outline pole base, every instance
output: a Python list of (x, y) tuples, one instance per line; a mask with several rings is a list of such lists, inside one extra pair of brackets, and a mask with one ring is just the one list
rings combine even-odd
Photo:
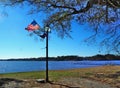
[(39, 83), (45, 83), (46, 82), (45, 79), (37, 79), (36, 81)]

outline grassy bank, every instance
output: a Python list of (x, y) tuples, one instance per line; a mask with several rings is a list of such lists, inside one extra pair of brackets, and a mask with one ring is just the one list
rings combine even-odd
[[(120, 66), (101, 66), (101, 67), (85, 68), (77, 69), (67, 70), (53, 71), (49, 71), (49, 77), (50, 81), (58, 82), (62, 79), (65, 78), (63, 79), (68, 79), (73, 78), (71, 79), (78, 78), (82, 78), (90, 80), (99, 81), (104, 83), (109, 84), (111, 85), (119, 88), (120, 84)], [(35, 71), (33, 72), (24, 72), (14, 73), (0, 74), (0, 78), (13, 78), (18, 79), (33, 80), (38, 79), (42, 78), (41, 79), (45, 78), (45, 71)], [(76, 80), (72, 80), (73, 82)]]
[[(49, 71), (49, 77), (51, 80), (55, 80), (65, 77), (83, 77), (81, 78), (85, 77), (87, 78), (101, 76), (107, 77), (111, 75), (112, 78), (112, 74), (114, 77), (116, 73), (117, 74), (119, 79), (120, 77), (118, 74), (120, 73), (120, 66), (101, 66), (101, 67), (85, 68), (78, 69), (66, 70), (61, 70), (59, 71), (55, 70), (57, 71), (52, 70), (54, 71)], [(45, 71), (35, 71), (31, 72), (24, 72), (14, 73), (0, 74), (0, 77), (11, 78), (26, 79), (32, 79), (45, 78)]]

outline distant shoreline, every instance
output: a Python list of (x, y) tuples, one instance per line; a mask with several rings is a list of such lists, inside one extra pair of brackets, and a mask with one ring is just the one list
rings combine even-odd
[[(85, 60), (96, 61), (101, 61), (105, 60), (103, 61), (107, 60), (105, 61), (112, 60), (120, 60), (120, 56), (115, 55), (111, 54), (102, 55), (98, 54), (98, 55), (86, 57), (74, 56), (75, 55), (67, 56), (63, 56), (53, 57), (49, 57), (49, 61), (81, 61)], [(44, 57), (40, 57), (36, 58), (25, 58), (11, 59), (0, 59), (0, 61), (46, 61), (46, 58)]]

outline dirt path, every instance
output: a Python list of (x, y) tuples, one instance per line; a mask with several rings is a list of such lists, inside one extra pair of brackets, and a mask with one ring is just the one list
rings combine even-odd
[(109, 86), (111, 85), (105, 84), (91, 80), (80, 78), (63, 78), (61, 79), (57, 82), (43, 83), (39, 83), (35, 81), (37, 80), (20, 80), (8, 78), (1, 78), (0, 81), (0, 88), (116, 88), (114, 87)]
[[(80, 88), (116, 88), (109, 85), (104, 83), (103, 85), (103, 83), (91, 80), (79, 78), (71, 78), (65, 79), (65, 77), (62, 81), (61, 79), (62, 83), (65, 83), (72, 86), (73, 85)], [(73, 86), (73, 88), (74, 88), (74, 87)]]

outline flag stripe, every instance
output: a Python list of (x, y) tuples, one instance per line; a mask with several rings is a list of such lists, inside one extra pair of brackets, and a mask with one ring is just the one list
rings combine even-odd
[(39, 30), (40, 28), (39, 24), (34, 20), (31, 22), (32, 23), (27, 26), (26, 30), (30, 31)]

